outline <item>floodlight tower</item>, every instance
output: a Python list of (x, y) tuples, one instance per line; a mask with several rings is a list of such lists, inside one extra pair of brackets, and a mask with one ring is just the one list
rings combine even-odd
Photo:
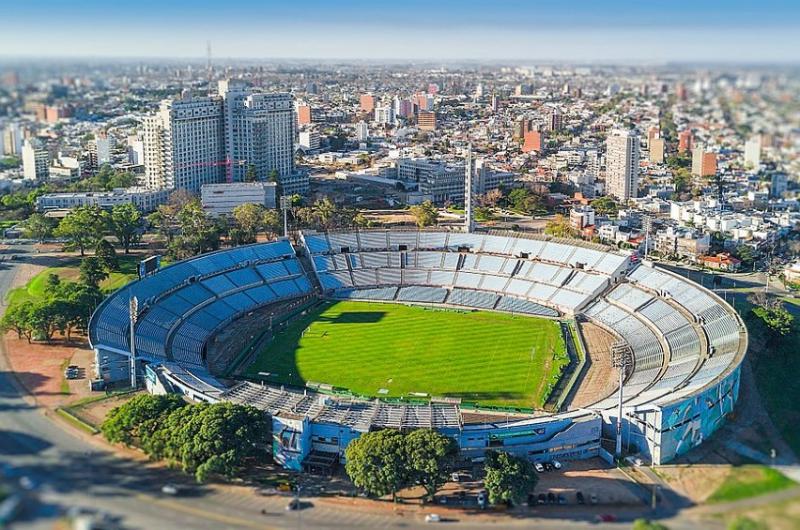
[(129, 367), (130, 383), (132, 389), (137, 389), (136, 349), (135, 338), (135, 326), (138, 319), (138, 298), (134, 296), (129, 299), (130, 336), (130, 365)]
[(465, 164), (465, 232), (470, 233), (474, 231), (473, 197), (474, 186), (473, 181), (473, 176), (474, 174), (472, 160), (472, 145), (468, 143), (467, 154)]
[(616, 458), (620, 458), (622, 453), (622, 430), (623, 386), (625, 375), (633, 362), (632, 352), (629, 343), (622, 341), (618, 341), (611, 346), (612, 365), (619, 370), (618, 406), (618, 411), (615, 454)]

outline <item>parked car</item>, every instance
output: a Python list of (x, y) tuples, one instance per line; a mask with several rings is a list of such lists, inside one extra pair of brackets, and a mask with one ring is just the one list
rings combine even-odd
[(552, 492), (548, 492), (547, 494), (547, 498), (548, 504), (555, 504), (556, 502), (556, 497), (554, 493)]
[(618, 519), (615, 518), (617, 517), (612, 514), (599, 514), (596, 518), (598, 522), (614, 522)]
[(300, 509), (300, 501), (296, 498), (294, 498), (286, 505), (285, 510), (288, 511), (295, 511)]
[(425, 517), (425, 522), (428, 523), (437, 523), (441, 522), (441, 518), (438, 514), (432, 513), (431, 514), (427, 514)]
[(546, 462), (543, 464), (544, 466), (545, 471), (551, 471), (555, 468), (554, 467), (550, 462)]
[(563, 505), (567, 504), (567, 500), (565, 495), (561, 494), (559, 494), (557, 498), (558, 500), (558, 504)]
[(537, 472), (542, 473), (544, 472), (544, 468), (542, 464), (539, 462), (534, 462), (534, 467)]
[(562, 468), (562, 464), (557, 460), (553, 460), (552, 463), (553, 467), (558, 470), (559, 470)]
[(540, 493), (537, 497), (537, 504), (546, 504), (547, 500), (547, 498), (545, 494), (544, 493)]
[(592, 505), (596, 505), (598, 502), (598, 498), (596, 494), (592, 493), (590, 496), (590, 502)]
[(576, 499), (578, 504), (585, 504), (585, 499), (583, 494), (581, 491), (577, 491), (576, 495)]

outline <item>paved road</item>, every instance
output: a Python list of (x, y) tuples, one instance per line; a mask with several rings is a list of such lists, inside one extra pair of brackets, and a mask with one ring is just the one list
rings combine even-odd
[[(216, 487), (192, 485), (185, 495), (175, 498), (162, 495), (159, 487), (167, 482), (182, 481), (188, 483), (186, 478), (116, 455), (89, 439), (67, 430), (47, 416), (26, 397), (5, 364), (5, 352), (0, 351), (0, 464), (16, 476), (27, 476), (38, 486), (33, 500), (15, 528), (26, 529), (52, 528), (55, 521), (71, 506), (84, 506), (104, 511), (118, 519), (122, 528), (163, 529), (274, 528), (407, 528), (425, 526), (419, 514), (403, 516), (379, 513), (364, 513), (319, 503), (299, 512), (284, 511), (287, 499), (278, 497), (261, 497), (242, 487)], [(592, 524), (592, 514), (579, 515), (575, 507), (549, 507), (537, 510), (538, 518), (503, 518), (493, 521), (464, 521), (449, 525), (466, 529), (490, 526), (507, 528), (535, 526), (544, 530), (570, 528), (629, 528), (630, 522), (610, 525)], [(11, 285), (20, 260), (7, 260), (12, 253), (24, 260), (36, 260), (30, 247), (16, 246), (8, 250), (0, 250), (0, 301)], [(680, 530), (697, 528), (697, 520), (681, 515), (667, 521), (671, 529)], [(646, 511), (628, 513), (628, 521)], [(711, 529), (721, 525), (704, 523), (703, 527)]]

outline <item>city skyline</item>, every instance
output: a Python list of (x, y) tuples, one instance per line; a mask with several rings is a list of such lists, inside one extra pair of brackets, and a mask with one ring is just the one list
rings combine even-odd
[(391, 60), (518, 60), (670, 62), (795, 62), (800, 32), (800, 5), (783, 0), (691, 3), (687, 1), (642, 3), (623, 0), (599, 3), (582, 0), (570, 3), (569, 7), (533, 2), (504, 1), (489, 6), (475, 1), (426, 3), (414, 0), (397, 7), (350, 0), (333, 5), (316, 0), (302, 4), (241, 1), (234, 6), (205, 2), (173, 2), (166, 6), (149, 0), (132, 5), (115, 5), (111, 8), (93, 0), (67, 4), (51, 0), (43, 0), (5, 7), (6, 26), (0, 37), (0, 57), (204, 57), (208, 40), (212, 43), (215, 58), (278, 58)]

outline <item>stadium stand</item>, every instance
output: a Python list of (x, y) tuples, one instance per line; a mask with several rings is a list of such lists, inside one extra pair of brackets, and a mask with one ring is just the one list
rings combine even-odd
[[(228, 388), (207, 371), (206, 345), (226, 324), (260, 307), (311, 296), (315, 277), (324, 297), (402, 303), (440, 304), (553, 318), (564, 316), (593, 321), (629, 347), (633, 361), (623, 379), (623, 429), (627, 445), (655, 463), (665, 463), (707, 439), (731, 411), (738, 395), (740, 364), (747, 346), (747, 332), (737, 314), (713, 293), (666, 270), (632, 262), (629, 256), (595, 245), (515, 234), (432, 231), (373, 230), (298, 234), (298, 246), (312, 270), (306, 272), (288, 240), (222, 250), (170, 265), (113, 293), (94, 311), (88, 332), (98, 365), (130, 355), (130, 301), (139, 302), (134, 334), (137, 358), (154, 368), (148, 381), (198, 400), (249, 403), (273, 416), (273, 429), (281, 439), (294, 441), (276, 445), (276, 462), (295, 469), (311, 449), (343, 453), (348, 441), (375, 428), (435, 428), (454, 435), (465, 455), (480, 455), (489, 446), (542, 458), (580, 458), (600, 454), (600, 436), (612, 437), (617, 413), (617, 396), (608, 396), (583, 409), (545, 415), (518, 414), (509, 420), (466, 425), (459, 402), (394, 403), (326, 393), (321, 385), (299, 390), (243, 382)], [(313, 437), (293, 436), (306, 428), (312, 429)], [(289, 445), (314, 438), (300, 448)], [(124, 379), (125, 366), (116, 373)]]

